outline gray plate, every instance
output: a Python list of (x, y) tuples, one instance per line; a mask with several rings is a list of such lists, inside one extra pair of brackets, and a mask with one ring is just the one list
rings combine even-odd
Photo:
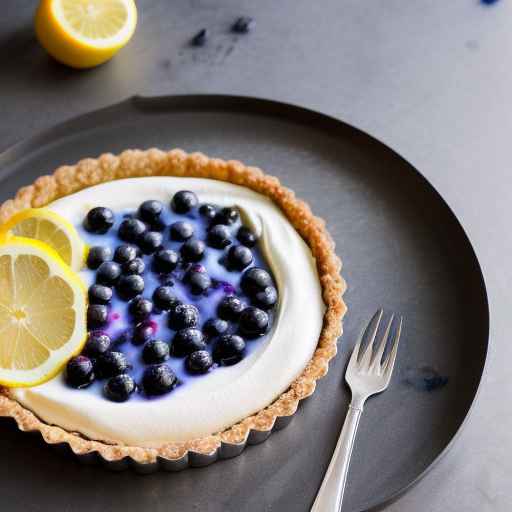
[(395, 375), (388, 391), (369, 402), (362, 420), (351, 465), (344, 511), (368, 511), (396, 497), (422, 476), (446, 450), (469, 412), (482, 374), (488, 342), (488, 308), (485, 287), (477, 259), (460, 224), (441, 197), (412, 166), (380, 142), (337, 120), (297, 107), (257, 99), (222, 96), (187, 96), (145, 99), (138, 98), (71, 120), (8, 150), (0, 156), (0, 199), (11, 197), (19, 187), (62, 164), (107, 151), (118, 152), (129, 147), (178, 147), (224, 158), (237, 158), (273, 173), (309, 202), (316, 213), (326, 219), (344, 263), (343, 273), (349, 287), (346, 297), (349, 308), (339, 354), (312, 399), (303, 404), (290, 427), (274, 434), (262, 445), (249, 448), (238, 458), (175, 474), (158, 473), (143, 479), (130, 472), (116, 474), (79, 465), (52, 453), (39, 439), (17, 431), (10, 423), (0, 423), (0, 478), (3, 499), (14, 510), (124, 510), (294, 511), (309, 510), (335, 445), (350, 397), (341, 380), (347, 355), (363, 322), (381, 305), (405, 315), (405, 328)]

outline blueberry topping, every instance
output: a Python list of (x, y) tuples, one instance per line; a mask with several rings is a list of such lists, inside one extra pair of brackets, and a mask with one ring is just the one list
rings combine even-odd
[(251, 250), (247, 247), (243, 245), (239, 245), (230, 247), (227, 256), (227, 268), (233, 270), (241, 271), (253, 262), (253, 256)]
[(176, 267), (179, 261), (179, 256), (175, 251), (168, 249), (161, 249), (155, 254), (154, 259), (154, 264), (156, 272), (165, 273), (169, 273), (173, 271)]
[(102, 327), (107, 323), (108, 317), (108, 311), (107, 306), (103, 305), (96, 304), (92, 304), (88, 306), (87, 313), (87, 325), (90, 330), (95, 328)]
[(140, 321), (146, 319), (152, 313), (153, 309), (153, 302), (147, 298), (137, 297), (131, 301), (129, 307), (130, 314), (137, 320)]
[(192, 237), (194, 233), (194, 229), (192, 225), (188, 222), (184, 221), (178, 221), (170, 225), (170, 236), (171, 240), (180, 241), (184, 241)]
[(145, 270), (145, 264), (142, 259), (138, 257), (122, 265), (122, 270), (125, 275), (142, 275)]
[(110, 260), (112, 256), (112, 252), (109, 247), (101, 246), (94, 246), (89, 249), (87, 260), (87, 264), (88, 268), (92, 270), (96, 270), (102, 263)]
[(148, 231), (141, 235), (138, 241), (139, 246), (144, 254), (148, 254), (147, 255), (155, 253), (162, 245), (163, 240), (163, 236), (161, 233), (154, 231)]
[(97, 284), (93, 284), (89, 289), (88, 293), (89, 303), (92, 304), (96, 304), (105, 305), (109, 304), (113, 296), (113, 292), (111, 288), (106, 286)]
[(140, 205), (138, 212), (139, 217), (145, 222), (152, 224), (158, 220), (163, 210), (163, 205), (160, 201), (154, 200), (147, 200)]
[(171, 312), (169, 318), (169, 325), (172, 329), (177, 331), (183, 329), (197, 326), (199, 318), (199, 312), (197, 308), (193, 305), (187, 304), (178, 304)]
[(152, 323), (147, 321), (143, 321), (134, 328), (132, 340), (133, 344), (138, 345), (143, 344), (152, 339), (155, 333), (155, 328)]
[(268, 272), (263, 269), (255, 267), (252, 267), (244, 272), (241, 281), (241, 286), (243, 291), (247, 294), (251, 296), (258, 292), (263, 290), (268, 287), (273, 285), (271, 276)]
[(111, 400), (117, 402), (123, 402), (127, 401), (136, 389), (136, 385), (131, 376), (125, 374), (121, 374), (110, 378), (106, 383), (103, 390), (106, 397)]
[(204, 204), (200, 206), (199, 210), (199, 214), (203, 217), (208, 220), (212, 220), (214, 218), (217, 211), (215, 207), (216, 206), (214, 206), (210, 204)]
[(212, 226), (208, 233), (207, 238), (207, 242), (209, 246), (220, 249), (223, 249), (231, 244), (231, 240), (230, 238), (231, 234), (229, 228), (222, 224), (218, 224)]
[(92, 362), (87, 356), (80, 355), (72, 358), (68, 361), (66, 369), (66, 382), (72, 387), (80, 389), (87, 387), (94, 381), (95, 376)]
[(236, 208), (232, 207), (225, 207), (220, 210), (215, 216), (213, 220), (213, 224), (218, 224), (231, 225), (238, 221), (239, 217), (239, 214)]
[(203, 257), (205, 249), (205, 245), (203, 241), (195, 239), (190, 239), (184, 243), (181, 247), (180, 251), (181, 255), (185, 261), (192, 262), (196, 262), (200, 261)]
[(147, 229), (145, 224), (141, 221), (137, 219), (133, 218), (128, 218), (123, 221), (119, 227), (118, 231), (118, 235), (121, 240), (132, 243), (136, 243), (138, 240)]
[(190, 373), (197, 374), (202, 374), (207, 373), (213, 364), (213, 360), (211, 356), (208, 351), (204, 350), (200, 350), (191, 353), (187, 358), (185, 364), (187, 369)]
[(241, 333), (247, 337), (254, 338), (265, 334), (268, 328), (269, 322), (269, 317), (266, 312), (258, 308), (250, 306), (243, 310), (240, 316), (239, 323)]
[(206, 272), (191, 271), (187, 273), (186, 281), (189, 286), (190, 292), (194, 295), (200, 295), (204, 293), (211, 287), (212, 283), (211, 279)]
[(135, 297), (140, 294), (144, 291), (145, 284), (144, 280), (141, 276), (134, 274), (130, 275), (124, 275), (120, 278), (116, 288), (121, 298), (125, 300), (129, 300)]
[(96, 366), (99, 378), (109, 378), (126, 372), (131, 367), (125, 355), (121, 352), (111, 351), (113, 352), (107, 352), (99, 356), (96, 361)]
[(201, 47), (205, 45), (208, 37), (208, 32), (206, 28), (203, 28), (192, 38), (191, 43), (192, 46)]
[(91, 357), (97, 357), (102, 354), (106, 352), (110, 349), (111, 344), (111, 340), (109, 336), (105, 333), (101, 331), (94, 331), (89, 334), (84, 350), (85, 354)]
[(180, 214), (185, 214), (189, 212), (198, 205), (198, 201), (197, 197), (194, 192), (188, 191), (178, 191), (174, 196), (171, 202), (171, 207), (174, 212)]
[(243, 303), (238, 297), (234, 296), (225, 296), (218, 305), (217, 309), (217, 313), (220, 318), (226, 320), (236, 321), (245, 307)]
[(228, 322), (224, 320), (217, 318), (209, 318), (204, 324), (202, 329), (204, 334), (207, 338), (211, 338), (219, 336), (227, 332), (228, 326)]
[(131, 261), (135, 259), (138, 255), (138, 250), (136, 246), (129, 244), (124, 244), (117, 247), (114, 253), (114, 261), (122, 265)]
[(117, 263), (108, 261), (101, 264), (98, 269), (96, 275), (96, 279), (97, 283), (107, 286), (112, 286), (116, 284), (120, 277), (122, 272), (120, 265)]
[(177, 377), (168, 365), (164, 364), (157, 365), (153, 365), (149, 367), (144, 371), (142, 383), (145, 393), (150, 396), (153, 395), (161, 395), (171, 391), (177, 385)]
[(161, 363), (165, 361), (169, 358), (170, 349), (168, 344), (162, 341), (158, 340), (151, 340), (144, 345), (142, 353), (142, 358), (146, 364), (154, 364)]
[(154, 304), (159, 310), (164, 311), (169, 311), (179, 304), (178, 300), (174, 294), (172, 287), (166, 286), (159, 286), (154, 292), (152, 297)]
[(96, 207), (89, 211), (84, 222), (84, 228), (88, 231), (92, 233), (99, 234), (103, 234), (107, 233), (109, 229), (113, 226), (115, 218), (113, 212), (109, 208), (101, 207)]
[(231, 335), (227, 334), (220, 337), (215, 346), (213, 353), (213, 359), (218, 363), (225, 366), (233, 365), (239, 362), (243, 358), (245, 350), (245, 343), (242, 337), (235, 335)]
[(263, 290), (256, 293), (253, 298), (253, 304), (262, 309), (267, 310), (273, 308), (277, 302), (278, 296), (276, 288), (272, 286), (268, 286)]
[(178, 331), (175, 335), (172, 341), (171, 348), (172, 355), (178, 357), (183, 357), (197, 350), (203, 350), (206, 346), (203, 334), (199, 329), (193, 328), (186, 328)]
[(255, 24), (254, 18), (243, 16), (238, 18), (232, 26), (232, 31), (236, 33), (245, 34), (249, 32), (254, 28)]
[(251, 248), (255, 246), (258, 240), (256, 236), (251, 229), (241, 225), (237, 233), (237, 240), (243, 245), (247, 247)]

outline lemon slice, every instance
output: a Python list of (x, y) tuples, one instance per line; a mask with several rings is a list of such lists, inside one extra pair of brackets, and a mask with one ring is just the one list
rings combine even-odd
[(54, 58), (67, 65), (78, 68), (86, 68), (98, 65), (108, 60), (121, 48), (127, 44), (134, 32), (137, 21), (137, 10), (133, 0), (41, 0), (35, 16), (35, 28), (37, 36), (41, 44)]
[(34, 239), (38, 240), (50, 246), (62, 259), (69, 266), (76, 271), (80, 270), (83, 266), (87, 248), (79, 236), (75, 228), (67, 220), (56, 213), (48, 209), (41, 208), (39, 209), (27, 209), (16, 214), (6, 223), (0, 227), (0, 239), (7, 238), (11, 235)]

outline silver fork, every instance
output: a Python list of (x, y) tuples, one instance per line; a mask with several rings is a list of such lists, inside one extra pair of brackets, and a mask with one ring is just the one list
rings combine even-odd
[[(382, 361), (383, 356), (394, 318), (393, 314), (388, 323), (384, 334), (377, 347), (374, 342), (383, 313), (381, 308), (370, 320), (367, 326), (363, 331), (353, 351), (346, 371), (345, 378), (351, 390), (352, 398), (346, 418), (334, 453), (315, 501), (310, 512), (339, 512), (341, 508), (350, 460), (358, 426), (366, 400), (371, 396), (386, 390), (390, 381), (396, 358), (402, 326), (402, 317), (400, 317), (391, 347), (386, 358)], [(361, 344), (366, 334), (368, 338), (368, 345), (360, 357)]]

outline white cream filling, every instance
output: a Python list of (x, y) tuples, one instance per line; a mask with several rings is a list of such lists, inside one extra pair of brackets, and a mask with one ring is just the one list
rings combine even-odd
[(176, 191), (185, 189), (194, 190), (201, 201), (221, 205), (236, 205), (262, 238), (262, 251), (272, 270), (280, 293), (280, 301), (272, 335), (253, 352), (237, 365), (217, 370), (174, 391), (166, 399), (114, 403), (96, 394), (72, 389), (66, 386), (59, 377), (37, 387), (12, 389), (15, 398), (47, 423), (58, 425), (70, 431), (77, 431), (91, 439), (147, 447), (154, 447), (170, 442), (185, 441), (221, 431), (272, 403), (302, 371), (313, 355), (321, 330), (325, 308), (315, 263), (309, 248), (279, 209), (267, 198), (244, 187), (213, 180), (189, 178), (153, 177), (122, 180), (99, 185), (63, 198), (51, 204), (50, 208), (77, 225), (91, 207), (102, 205), (118, 211), (127, 208), (136, 208), (144, 199), (153, 198), (167, 203)]

